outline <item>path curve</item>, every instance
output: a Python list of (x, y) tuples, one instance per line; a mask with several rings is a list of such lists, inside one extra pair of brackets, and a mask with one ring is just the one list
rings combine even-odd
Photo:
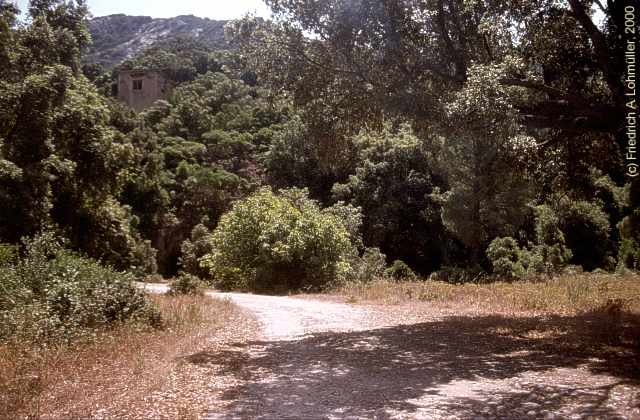
[[(276, 296), (258, 295), (246, 293), (231, 293), (208, 291), (206, 295), (217, 298), (228, 299), (254, 316), (262, 326), (262, 338), (266, 340), (294, 340), (299, 339), (309, 334), (324, 332), (344, 332), (364, 330), (370, 327), (373, 314), (371, 310), (346, 304), (314, 300), (294, 298), (287, 296)], [(152, 283), (140, 284), (144, 289), (153, 293), (163, 293), (168, 290), (168, 286), (164, 284)]]
[[(206, 419), (470, 419), (522, 418), (539, 419), (625, 418), (640, 419), (640, 383), (631, 375), (613, 371), (607, 374), (606, 361), (578, 352), (570, 354), (553, 346), (540, 347), (535, 339), (504, 333), (521, 321), (492, 315), (446, 316), (430, 315), (419, 320), (403, 320), (397, 308), (376, 308), (286, 296), (268, 296), (238, 293), (209, 292), (209, 296), (228, 299), (255, 317), (263, 327), (260, 336), (248, 343), (231, 343), (227, 349), (213, 354), (199, 351), (196, 363), (213, 363), (221, 366), (221, 373), (238, 376), (240, 385), (223, 391), (220, 396), (223, 407), (206, 415)], [(139, 284), (148, 292), (163, 293), (168, 286), (160, 284)], [(553, 328), (567, 327), (566, 321)]]

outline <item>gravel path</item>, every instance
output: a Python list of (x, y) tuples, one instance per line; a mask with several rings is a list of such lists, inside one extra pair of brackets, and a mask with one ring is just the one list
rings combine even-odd
[[(240, 293), (227, 293), (208, 291), (207, 295), (218, 298), (226, 298), (252, 314), (262, 326), (262, 340), (298, 340), (308, 334), (329, 331), (340, 332), (362, 330), (380, 324), (373, 319), (376, 312), (370, 309), (339, 303), (291, 298), (287, 296), (270, 296)], [(162, 293), (168, 290), (167, 286), (163, 284), (147, 284), (143, 285), (146, 290), (156, 293)]]
[[(640, 419), (640, 385), (636, 371), (612, 371), (606, 360), (600, 360), (583, 351), (572, 352), (538, 345), (537, 338), (517, 337), (501, 332), (513, 327), (513, 321), (494, 316), (458, 317), (434, 315), (408, 320), (393, 312), (395, 307), (362, 306), (290, 297), (208, 292), (213, 296), (226, 298), (253, 314), (262, 327), (262, 335), (252, 342), (232, 344), (233, 351), (210, 356), (217, 363), (231, 365), (229, 371), (242, 378), (241, 385), (228, 389), (221, 397), (227, 408), (206, 414), (206, 419), (445, 419), (539, 418), (544, 419), (623, 418)], [(146, 285), (149, 290), (160, 292), (166, 286)]]

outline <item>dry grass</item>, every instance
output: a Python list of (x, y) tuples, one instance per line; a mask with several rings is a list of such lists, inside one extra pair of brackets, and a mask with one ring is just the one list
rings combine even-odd
[(451, 284), (433, 281), (398, 283), (382, 280), (366, 284), (352, 284), (337, 290), (339, 296), (351, 303), (372, 304), (393, 312), (394, 319), (400, 319), (406, 324), (455, 320), (461, 324), (475, 325), (481, 320), (487, 320), (487, 325), (482, 326), (492, 334), (491, 340), (499, 341), (498, 337), (509, 337), (516, 341), (524, 341), (533, 348), (553, 349), (564, 348), (567, 354), (586, 352), (609, 362), (609, 371), (622, 371), (637, 378), (640, 373), (640, 281), (639, 275), (581, 274), (560, 277), (538, 282), (498, 282), (483, 284)]
[(182, 368), (180, 358), (200, 348), (214, 345), (213, 341), (226, 333), (228, 324), (241, 325), (244, 316), (230, 302), (204, 297), (182, 296), (175, 297), (155, 296), (154, 299), (160, 308), (165, 324), (163, 330), (153, 330), (127, 325), (102, 333), (91, 342), (56, 348), (44, 348), (17, 342), (0, 344), (0, 418), (4, 415), (9, 418), (134, 417), (194, 418), (206, 407), (207, 401), (196, 401), (182, 394), (193, 392), (193, 387), (202, 386), (202, 377), (194, 384), (193, 375)]
[(345, 297), (351, 303), (364, 302), (394, 305), (419, 301), (478, 309), (484, 312), (503, 313), (528, 313), (568, 315), (600, 310), (611, 311), (617, 310), (640, 313), (640, 275), (582, 274), (581, 275), (565, 276), (538, 282), (496, 282), (485, 284), (452, 284), (434, 281), (398, 282), (379, 280), (365, 284), (349, 284), (337, 290), (338, 294)]

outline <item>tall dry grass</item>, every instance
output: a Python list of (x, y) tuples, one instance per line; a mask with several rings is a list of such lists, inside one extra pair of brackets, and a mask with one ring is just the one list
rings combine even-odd
[[(47, 347), (15, 340), (0, 344), (0, 418), (60, 418), (97, 416), (96, 407), (126, 406), (142, 400), (147, 395), (162, 386), (173, 366), (175, 357), (182, 351), (196, 346), (217, 332), (235, 311), (231, 303), (207, 297), (181, 296), (152, 296), (163, 316), (163, 328), (157, 330), (132, 324), (125, 324), (111, 330), (98, 332), (92, 340), (65, 346)], [(188, 408), (183, 408), (181, 417), (193, 417)]]
[(470, 307), (497, 312), (533, 312), (537, 313), (567, 315), (604, 309), (616, 306), (621, 310), (640, 313), (640, 275), (587, 274), (563, 276), (542, 281), (495, 282), (483, 284), (452, 284), (436, 281), (395, 282), (387, 279), (376, 280), (369, 283), (355, 283), (344, 285), (336, 291), (353, 303), (357, 301), (387, 304), (398, 304), (417, 301), (444, 304), (453, 304), (463, 307)]

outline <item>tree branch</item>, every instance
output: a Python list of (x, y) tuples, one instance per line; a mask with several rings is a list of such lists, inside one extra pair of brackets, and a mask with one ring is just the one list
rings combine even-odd
[(614, 96), (617, 105), (620, 106), (623, 102), (623, 89), (620, 80), (620, 75), (612, 65), (612, 61), (609, 58), (609, 53), (604, 36), (594, 23), (588, 14), (584, 5), (578, 0), (568, 0), (574, 16), (586, 31), (592, 42), (597, 62), (604, 73), (607, 81), (608, 86)]

